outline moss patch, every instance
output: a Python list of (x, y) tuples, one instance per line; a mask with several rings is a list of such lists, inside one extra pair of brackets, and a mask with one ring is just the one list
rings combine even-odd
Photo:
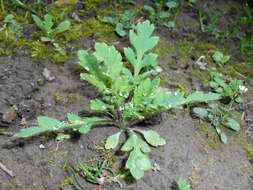
[(68, 104), (72, 104), (79, 101), (80, 99), (80, 98), (79, 94), (75, 93), (71, 93), (67, 95), (65, 102), (65, 104), (70, 105)]
[(253, 160), (253, 146), (248, 146), (250, 145), (246, 146), (246, 148), (245, 148), (247, 152), (248, 156), (249, 161), (250, 160)]

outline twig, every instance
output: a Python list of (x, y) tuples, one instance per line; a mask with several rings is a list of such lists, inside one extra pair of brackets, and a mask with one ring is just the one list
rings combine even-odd
[(13, 171), (9, 170), (5, 165), (0, 162), (0, 168), (5, 172), (11, 177), (14, 177)]

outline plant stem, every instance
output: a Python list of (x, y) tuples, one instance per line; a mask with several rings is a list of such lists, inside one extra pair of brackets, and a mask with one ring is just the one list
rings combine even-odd
[(1, 7), (3, 14), (5, 11), (5, 9), (3, 0), (1, 0)]

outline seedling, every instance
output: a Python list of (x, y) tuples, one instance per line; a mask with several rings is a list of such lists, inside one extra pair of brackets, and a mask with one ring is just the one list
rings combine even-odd
[(129, 31), (130, 42), (134, 49), (128, 47), (124, 49), (124, 54), (128, 63), (122, 63), (122, 55), (115, 48), (104, 43), (95, 43), (95, 52), (90, 54), (84, 50), (79, 50), (78, 53), (79, 64), (87, 71), (80, 75), (82, 80), (86, 80), (95, 87), (101, 95), (102, 99), (93, 99), (90, 103), (90, 112), (103, 113), (104, 116), (96, 117), (98, 116), (81, 117), (72, 113), (67, 114), (68, 122), (63, 122), (49, 117), (39, 116), (38, 121), (39, 127), (26, 128), (17, 133), (16, 137), (24, 138), (48, 132), (57, 132), (68, 129), (71, 129), (82, 134), (87, 134), (94, 125), (112, 125), (120, 130), (106, 139), (105, 149), (115, 149), (118, 145), (119, 139), (122, 134), (127, 134), (127, 139), (121, 148), (121, 151), (130, 153), (127, 161), (125, 167), (130, 170), (131, 175), (136, 179), (143, 177), (145, 172), (151, 169), (151, 163), (147, 154), (151, 151), (151, 147), (163, 146), (167, 142), (157, 132), (136, 127), (140, 122), (153, 115), (175, 108), (179, 108), (186, 104), (220, 99), (220, 95), (216, 93), (212, 93), (194, 92), (187, 97), (181, 92), (172, 93), (163, 88), (159, 87), (160, 80), (159, 75), (160, 69), (157, 64), (157, 55), (151, 52), (158, 42), (159, 38), (152, 35), (155, 26), (148, 21), (146, 21), (137, 25), (134, 30)]
[(246, 92), (247, 92), (248, 89), (244, 86), (243, 85), (244, 81), (242, 80), (234, 79), (230, 79), (229, 83), (227, 84), (226, 80), (223, 78), (221, 74), (217, 74), (214, 72), (212, 72), (211, 75), (210, 87), (214, 89), (216, 93), (219, 93), (223, 98), (224, 99), (228, 99), (231, 105), (235, 102), (238, 103), (243, 103), (243, 101), (242, 94)]
[(229, 128), (235, 131), (239, 131), (240, 127), (240, 125), (234, 118), (231, 112), (224, 107), (217, 105), (219, 104), (214, 103), (208, 105), (208, 108), (203, 108), (197, 107), (193, 109), (194, 113), (201, 119), (209, 121), (215, 128), (217, 133), (220, 137), (220, 138), (223, 143), (227, 143), (227, 137), (225, 133), (221, 129), (222, 126)]
[(41, 41), (44, 42), (52, 42), (56, 49), (61, 49), (58, 43), (55, 43), (55, 39), (56, 35), (57, 35), (66, 31), (69, 29), (71, 23), (69, 22), (71, 21), (66, 20), (60, 23), (57, 27), (53, 29), (54, 24), (53, 22), (53, 18), (50, 14), (46, 14), (44, 17), (44, 20), (41, 20), (38, 16), (34, 15), (32, 15), (32, 17), (37, 26), (42, 30), (45, 36), (41, 37)]
[(217, 40), (220, 36), (220, 31), (217, 29), (216, 24), (219, 19), (222, 15), (222, 13), (218, 12), (214, 15), (209, 8), (207, 8), (208, 18), (209, 16), (209, 21), (205, 29), (205, 31), (209, 33), (214, 36), (215, 36), (215, 37)]
[(103, 18), (103, 22), (108, 23), (114, 26), (115, 27), (114, 31), (121, 37), (123, 37), (127, 34), (126, 30), (133, 29), (134, 25), (132, 24), (131, 23), (131, 18), (133, 17), (134, 13), (134, 11), (130, 10), (126, 10), (121, 16), (119, 20), (116, 16), (106, 16)]
[(212, 56), (213, 60), (221, 67), (222, 67), (229, 61), (230, 57), (229, 55), (225, 55), (221, 52), (219, 51), (215, 51), (213, 55)]
[(185, 179), (182, 179), (181, 176), (178, 182), (178, 190), (190, 190), (190, 187), (187, 183)]
[[(149, 20), (150, 18), (151, 22), (158, 24), (156, 25), (164, 26), (168, 28), (173, 28), (175, 24), (173, 18), (171, 21), (171, 19), (173, 16), (173, 11), (177, 9), (178, 8), (178, 4), (176, 1), (170, 0), (166, 0), (165, 2), (162, 0), (155, 0), (155, 8), (152, 8), (154, 7), (148, 5), (144, 5), (144, 9), (146, 10), (149, 15)], [(164, 9), (164, 5), (165, 3), (165, 7)]]
[(245, 35), (241, 37), (240, 46), (240, 52), (243, 53), (244, 53), (245, 49), (252, 49), (253, 47), (253, 34), (252, 34), (248, 36), (245, 36)]
[(196, 4), (196, 0), (187, 0), (187, 1), (190, 6), (194, 6), (192, 5)]
[(23, 34), (23, 28), (15, 19), (14, 15), (10, 14), (8, 14), (4, 19), (3, 24), (4, 24), (2, 28), (1, 27), (0, 31), (6, 29), (6, 31), (12, 35), (14, 35), (18, 37), (21, 37)]

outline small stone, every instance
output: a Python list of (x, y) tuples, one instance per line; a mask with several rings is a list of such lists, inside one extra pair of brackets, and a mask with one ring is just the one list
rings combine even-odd
[(55, 76), (51, 75), (51, 72), (46, 68), (44, 68), (43, 71), (43, 73), (42, 73), (44, 77), (47, 81), (53, 81), (55, 78)]
[(41, 149), (45, 149), (45, 146), (42, 144), (40, 144), (39, 147)]

